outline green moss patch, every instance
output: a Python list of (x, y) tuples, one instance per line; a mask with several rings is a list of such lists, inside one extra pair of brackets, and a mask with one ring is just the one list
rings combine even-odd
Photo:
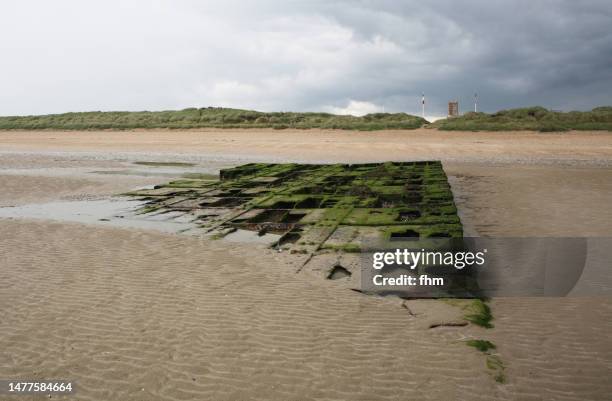
[(157, 167), (192, 167), (196, 165), (197, 164), (192, 163), (176, 162), (165, 162), (143, 161), (138, 161), (133, 163), (133, 164), (146, 166)]

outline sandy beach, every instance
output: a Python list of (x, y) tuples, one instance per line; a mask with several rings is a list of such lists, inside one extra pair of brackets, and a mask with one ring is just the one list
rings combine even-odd
[(251, 160), (276, 160), (350, 162), (427, 159), (464, 162), (477, 161), (545, 164), (554, 163), (609, 164), (609, 157), (612, 152), (611, 134), (606, 131), (559, 133), (509, 132), (448, 132), (429, 129), (421, 129), (406, 131), (386, 131), (362, 132), (335, 130), (270, 130), (258, 129), (236, 130), (193, 129), (184, 130), (86, 131), (7, 131), (2, 134), (2, 150), (16, 152), (42, 151), (49, 152), (100, 152), (122, 154), (174, 154), (212, 159)]
[[(612, 339), (604, 334), (612, 330), (612, 298), (508, 298), (491, 300), (495, 327), (489, 330), (474, 325), (430, 328), (431, 323), (460, 319), (457, 309), (437, 300), (403, 302), (397, 298), (378, 298), (347, 290), (341, 283), (298, 274), (288, 257), (255, 244), (239, 244), (135, 228), (127, 229), (59, 220), (51, 215), (46, 219), (0, 218), (0, 378), (53, 378), (76, 381), (77, 393), (64, 399), (104, 400), (608, 400), (612, 391)], [(612, 132), (535, 133), (531, 132), (441, 132), (429, 129), (379, 132), (264, 130), (242, 130), (39, 132), (0, 131), (0, 208), (64, 201), (103, 200), (131, 189), (164, 182), (190, 172), (214, 173), (223, 168), (253, 161), (282, 162), (346, 162), (442, 160), (467, 235), (612, 237)], [(495, 382), (482, 354), (464, 344), (466, 338), (492, 340), (505, 367), (506, 383)], [(142, 162), (192, 162), (185, 167), (143, 166)]]

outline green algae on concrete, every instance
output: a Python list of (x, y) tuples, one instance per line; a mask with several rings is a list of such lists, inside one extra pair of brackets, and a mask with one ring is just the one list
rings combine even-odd
[(218, 238), (230, 230), (250, 230), (262, 235), (270, 232), (281, 237), (273, 246), (297, 253), (311, 254), (323, 250), (352, 253), (360, 251), (359, 241), (366, 239), (388, 240), (397, 237), (433, 238), (438, 237), (462, 238), (463, 230), (445, 173), (439, 161), (419, 161), (358, 164), (331, 164), (325, 165), (289, 163), (285, 164), (251, 163), (220, 171), (219, 180), (211, 181), (210, 177), (191, 176), (146, 190), (132, 192), (131, 195), (148, 200), (145, 211), (153, 210), (178, 211), (192, 215), (205, 233)]

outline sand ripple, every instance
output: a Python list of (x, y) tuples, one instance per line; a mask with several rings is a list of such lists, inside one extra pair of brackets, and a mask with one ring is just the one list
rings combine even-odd
[(0, 305), (3, 310), (0, 331), (0, 378), (63, 378), (77, 380), (79, 400), (248, 400), (302, 400), (491, 399), (500, 389), (485, 370), (481, 355), (457, 341), (465, 332), (428, 331), (395, 300), (373, 298), (340, 288), (331, 282), (315, 283), (255, 248), (236, 247), (220, 242), (135, 231), (99, 228), (57, 223), (1, 221)]

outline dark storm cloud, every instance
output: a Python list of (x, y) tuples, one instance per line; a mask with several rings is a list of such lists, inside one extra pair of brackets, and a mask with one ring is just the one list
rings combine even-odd
[(157, 109), (215, 105), (271, 110), (321, 110), (361, 113), (380, 110), (418, 112), (421, 91), (427, 94), (429, 115), (443, 115), (446, 101), (459, 98), (463, 109), (469, 109), (474, 91), (480, 94), (481, 106), (486, 111), (537, 104), (556, 109), (585, 109), (612, 102), (612, 3), (608, 1), (433, 1), (354, 1), (260, 2), (138, 1), (125, 2), (29, 1), (0, 5), (0, 50), (3, 56), (0, 66), (0, 114), (46, 113), (72, 110)]
[[(538, 104), (560, 109), (585, 108), (612, 101), (612, 3), (605, 1), (588, 2), (574, 1), (515, 1), (511, 2), (483, 1), (429, 1), (418, 3), (389, 2), (384, 6), (374, 2), (361, 3), (361, 10), (353, 8), (351, 13), (343, 13), (341, 4), (334, 8), (334, 17), (366, 38), (382, 34), (419, 58), (423, 57), (430, 70), (420, 74), (420, 87), (434, 97), (439, 109), (447, 99), (458, 98), (471, 107), (471, 98), (474, 91), (480, 92), (481, 101), (488, 110), (525, 105)], [(448, 72), (441, 75), (430, 73), (447, 66)], [(401, 82), (401, 66), (395, 79)]]

